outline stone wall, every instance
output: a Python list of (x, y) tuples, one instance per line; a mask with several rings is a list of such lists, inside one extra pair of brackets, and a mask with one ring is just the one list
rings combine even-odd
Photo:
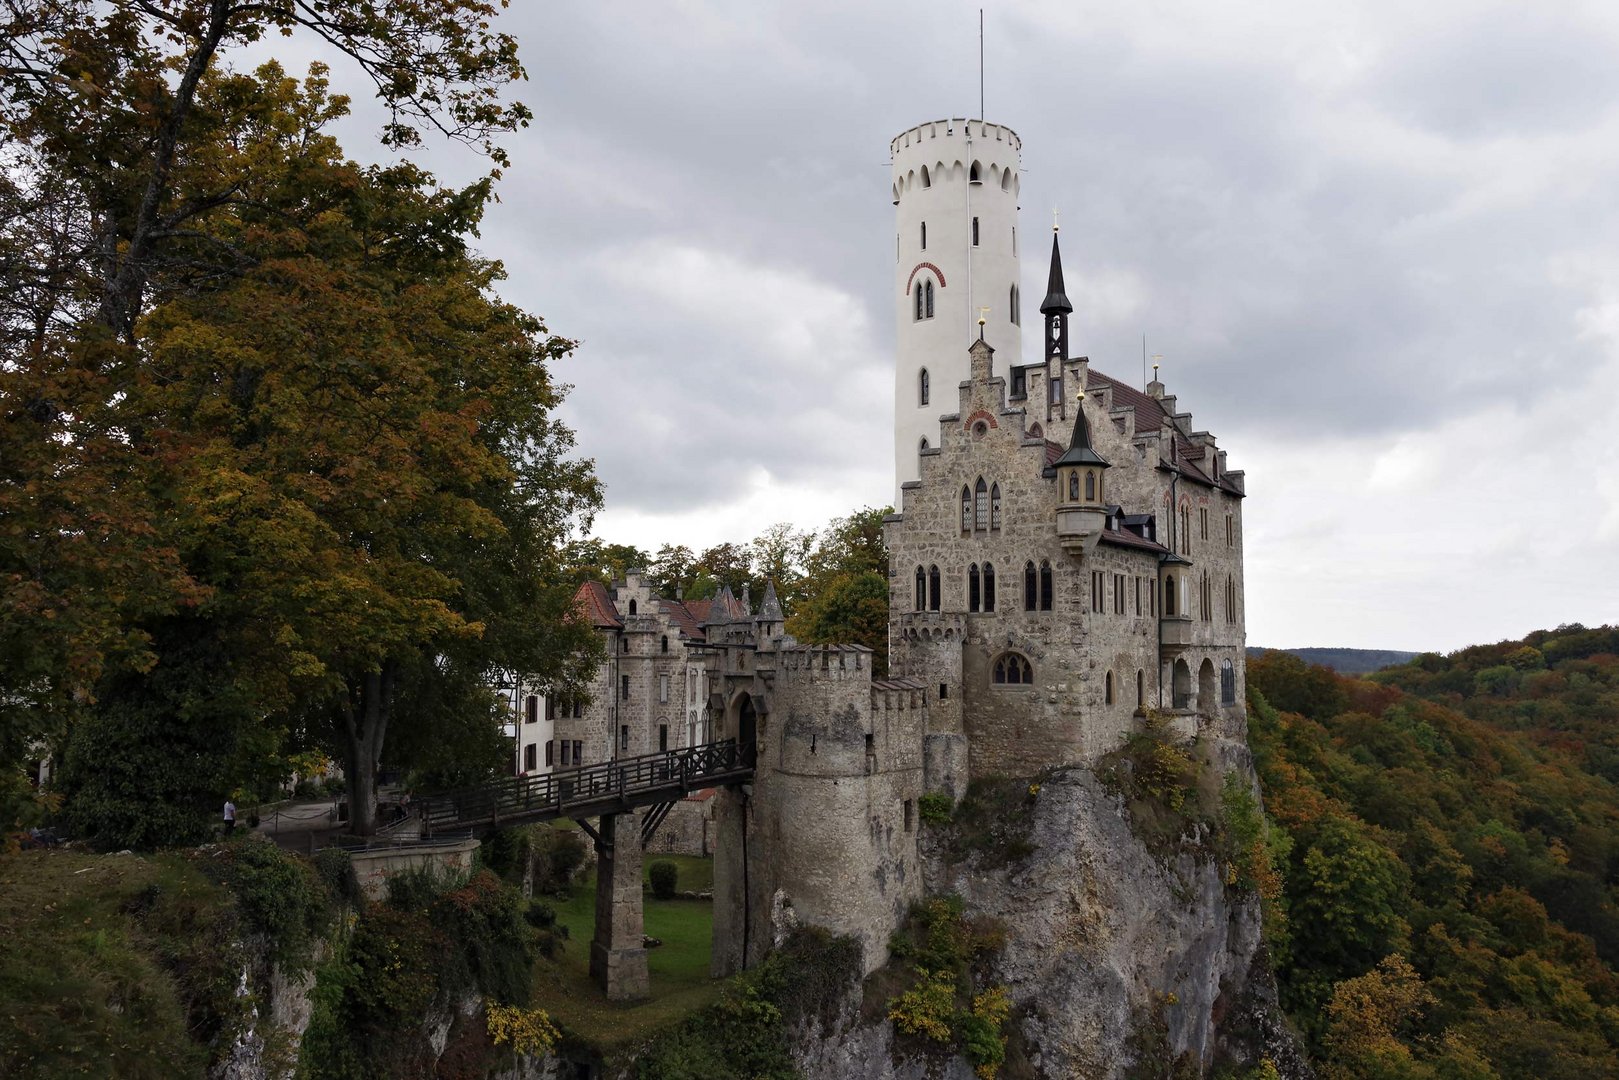
[(466, 875), (471, 872), (474, 852), (481, 844), (477, 839), (469, 839), (453, 844), (407, 845), (354, 852), (351, 856), (352, 865), (362, 891), (370, 900), (378, 900), (386, 894), (386, 884), (389, 876), (430, 867), (445, 873)]

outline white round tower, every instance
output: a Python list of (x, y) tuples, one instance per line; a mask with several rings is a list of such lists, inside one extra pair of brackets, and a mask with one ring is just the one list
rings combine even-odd
[(898, 319), (895, 396), (895, 507), (901, 509), (899, 485), (919, 477), (919, 451), (938, 444), (938, 416), (956, 411), (958, 384), (968, 377), (968, 347), (979, 334), (978, 318), (985, 317), (984, 337), (1001, 358), (1000, 375), (1008, 365), (1021, 363), (1021, 321), (1030, 313), (1038, 321), (1039, 297), (1028, 303), (1020, 296), (1017, 221), (1021, 140), (1010, 128), (978, 120), (949, 119), (920, 124), (891, 141), (892, 188), (897, 220), (895, 286)]

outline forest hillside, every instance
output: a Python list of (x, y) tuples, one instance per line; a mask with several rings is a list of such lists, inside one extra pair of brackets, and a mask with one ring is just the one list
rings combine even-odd
[(1619, 628), (1567, 626), (1514, 641), (1419, 657), (1364, 679), (1347, 678), (1279, 651), (1249, 663), (1250, 735), (1273, 828), (1270, 843), (1280, 875), (1266, 920), (1284, 1004), (1328, 1077), (1553, 1079), (1619, 1077), (1619, 910), (1615, 901), (1619, 867)]

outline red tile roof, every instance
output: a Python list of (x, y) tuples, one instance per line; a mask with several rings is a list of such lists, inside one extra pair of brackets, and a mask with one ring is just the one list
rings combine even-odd
[(574, 600), (577, 609), (596, 627), (623, 627), (606, 587), (599, 582), (593, 580), (582, 583), (576, 592)]
[[(702, 619), (707, 616), (709, 601), (693, 601), (689, 602), (660, 599), (659, 603), (664, 613), (677, 628), (683, 638), (700, 642), (706, 638), (701, 625)], [(694, 610), (700, 606), (701, 614)]]
[[(1114, 405), (1133, 408), (1136, 414), (1135, 428), (1137, 432), (1160, 430), (1170, 418), (1159, 400), (1135, 388), (1093, 369), (1088, 369), (1087, 389), (1111, 387)], [(1206, 448), (1190, 441), (1171, 423), (1173, 433), (1175, 461), (1183, 475), (1195, 481), (1236, 494), (1242, 494), (1233, 484), (1222, 479), (1218, 482), (1211, 477), (1211, 470), (1201, 463), (1206, 457)]]

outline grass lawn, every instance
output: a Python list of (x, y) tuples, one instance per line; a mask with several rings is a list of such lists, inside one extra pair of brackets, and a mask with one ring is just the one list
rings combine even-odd
[[(540, 962), (536, 968), (534, 1004), (547, 1010), (556, 1022), (601, 1050), (638, 1039), (718, 999), (721, 982), (708, 978), (712, 925), (712, 903), (688, 900), (656, 901), (647, 893), (644, 908), (645, 932), (664, 943), (647, 951), (652, 995), (644, 1002), (625, 1004), (609, 1002), (591, 981), (588, 972), (590, 944), (594, 931), (595, 880), (593, 876), (576, 882), (569, 901), (549, 900), (569, 933), (564, 952), (554, 963)], [(655, 856), (675, 862), (681, 867), (679, 888), (696, 892), (710, 888), (712, 880), (711, 860), (680, 856)]]
[(210, 994), (232, 1002), (235, 977), (226, 949), (235, 932), (229, 898), (178, 854), (147, 857), (33, 851), (0, 860), (0, 979), (0, 1075), (22, 1077), (93, 1075), (138, 1078), (203, 1077), (208, 1052), (187, 1029), (198, 1019)]

